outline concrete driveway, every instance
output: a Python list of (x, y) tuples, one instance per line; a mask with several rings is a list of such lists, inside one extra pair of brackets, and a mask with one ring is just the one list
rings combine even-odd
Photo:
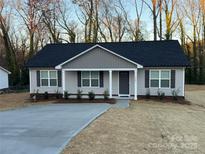
[(25, 108), (7, 111), (0, 112), (0, 153), (5, 154), (43, 154), (55, 154), (59, 153), (70, 140), (74, 136), (96, 118), (107, 110), (112, 106), (108, 104), (53, 104), (51, 105), (37, 105)]

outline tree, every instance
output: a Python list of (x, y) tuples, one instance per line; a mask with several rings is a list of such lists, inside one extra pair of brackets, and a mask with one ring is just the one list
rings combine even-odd
[(121, 0), (119, 0), (119, 3), (124, 15), (124, 17), (127, 23), (127, 31), (133, 41), (142, 41), (143, 39), (143, 35), (141, 29), (141, 18), (144, 6), (144, 1), (141, 1), (139, 5), (139, 2), (136, 0), (134, 1), (134, 5), (135, 9), (136, 17), (134, 20), (130, 19), (129, 20), (128, 13), (124, 7), (124, 6)]
[(158, 17), (157, 8), (157, 0), (151, 0), (150, 3), (145, 0), (142, 1), (145, 3), (152, 13), (153, 19), (153, 29), (154, 39), (156, 42), (157, 38), (157, 15)]
[(76, 42), (77, 24), (75, 21), (69, 21), (68, 11), (68, 9), (70, 13), (70, 9), (67, 6), (67, 4), (62, 2), (59, 7), (59, 12), (60, 14), (58, 19), (57, 20), (57, 21), (59, 25), (62, 29), (62, 30), (66, 31), (63, 33), (66, 34), (68, 36), (69, 40), (66, 39), (62, 39), (67, 42), (74, 43)]
[(60, 30), (58, 29), (57, 20), (59, 17), (59, 9), (60, 11), (59, 4), (63, 1), (59, 0), (43, 0), (45, 1), (41, 1), (40, 9), (42, 13), (42, 20), (45, 25), (46, 28), (50, 35), (50, 42), (54, 43), (58, 43), (62, 42), (62, 39), (60, 37)]
[(25, 1), (17, 1), (17, 5), (16, 10), (22, 19), (28, 31), (29, 41), (29, 57), (31, 57), (36, 53), (38, 48), (35, 47), (38, 46), (38, 41), (39, 41), (36, 36), (36, 34), (38, 30), (42, 18), (42, 14), (40, 10), (39, 9), (40, 5), (42, 4), (35, 0), (27, 0)]
[(167, 41), (168, 40), (172, 39), (172, 35), (173, 33), (176, 29), (178, 25), (179, 24), (178, 19), (173, 20), (174, 13), (177, 0), (163, 0), (164, 8), (165, 15), (166, 27), (166, 31), (165, 36)]
[(82, 18), (79, 18), (80, 22), (84, 25), (84, 34), (85, 42), (98, 42), (99, 23), (99, 17), (98, 13), (99, 11), (99, 7), (100, 1), (98, 0), (86, 0), (88, 1), (80, 0), (73, 0), (73, 3), (77, 5), (81, 14)]
[[(100, 16), (101, 27), (100, 28), (101, 32), (101, 36), (107, 41), (116, 42), (121, 42), (125, 34), (127, 27), (126, 20), (123, 12), (119, 5), (118, 6), (114, 3), (113, 3), (109, 0), (103, 0), (102, 3), (102, 8)], [(104, 32), (101, 30), (104, 29)]]
[[(197, 81), (198, 73), (197, 69), (198, 67), (198, 57), (197, 40), (197, 30), (199, 27), (200, 11), (198, 0), (185, 0), (187, 1), (183, 1), (184, 7), (183, 5), (184, 12), (185, 10), (186, 15), (190, 22), (192, 27), (192, 37), (187, 36), (192, 43), (193, 49), (193, 80), (196, 81)], [(198, 41), (200, 41), (199, 39)]]
[(11, 75), (11, 80), (10, 80), (12, 85), (14, 85), (18, 83), (19, 81), (19, 70), (18, 65), (16, 59), (15, 49), (13, 43), (9, 34), (10, 29), (9, 24), (10, 26), (11, 11), (8, 12), (9, 8), (6, 8), (5, 5), (4, 1), (0, 1), (0, 34), (3, 38), (3, 40), (4, 46), (6, 50), (5, 49), (6, 55), (6, 59), (8, 67), (12, 74)]

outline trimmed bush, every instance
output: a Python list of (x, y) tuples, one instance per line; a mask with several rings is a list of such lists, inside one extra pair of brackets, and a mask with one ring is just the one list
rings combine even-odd
[(44, 94), (44, 99), (48, 99), (49, 98), (47, 90)]
[(59, 91), (57, 89), (56, 94), (56, 99), (60, 99), (61, 96), (60, 95)]
[(160, 88), (157, 93), (158, 93), (158, 96), (160, 100), (163, 100), (165, 96), (165, 93), (162, 91), (160, 91)]
[(173, 91), (172, 89), (172, 94), (173, 100), (178, 100), (178, 95), (180, 91), (179, 89), (176, 90), (175, 88)]
[(103, 94), (104, 98), (104, 99), (108, 99), (109, 98), (109, 94), (108, 90), (105, 90)]
[(69, 95), (67, 91), (64, 91), (64, 99), (68, 99), (69, 97)]
[(77, 93), (77, 99), (82, 99), (82, 93), (83, 91), (82, 90), (78, 90)]
[(92, 91), (88, 93), (89, 100), (94, 100), (95, 98), (95, 93)]

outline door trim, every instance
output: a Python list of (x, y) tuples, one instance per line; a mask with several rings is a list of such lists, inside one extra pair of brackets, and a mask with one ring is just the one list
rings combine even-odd
[(126, 71), (129, 72), (129, 84), (128, 82), (129, 86), (129, 94), (120, 94), (120, 84), (119, 80), (120, 82), (119, 76), (119, 72), (123, 72), (122, 71), (118, 71), (118, 96), (121, 97), (130, 97), (130, 71)]

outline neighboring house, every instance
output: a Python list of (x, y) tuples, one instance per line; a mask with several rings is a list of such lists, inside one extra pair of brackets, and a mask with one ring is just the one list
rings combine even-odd
[(165, 93), (166, 96), (172, 96), (172, 90), (177, 90), (179, 96), (184, 96), (185, 72), (185, 68), (189, 66), (189, 62), (183, 52), (178, 41), (170, 41), (153, 41), (131, 42), (105, 43), (81, 43), (59, 44), (51, 44), (47, 45), (32, 58), (31, 58), (27, 64), (30, 74), (30, 93), (34, 93), (38, 90), (39, 93), (43, 93), (47, 91), (49, 93), (56, 93), (56, 91), (63, 93), (65, 91), (72, 94), (76, 94), (78, 90), (82, 90), (84, 95), (90, 91), (93, 91), (97, 95), (102, 95), (108, 89), (110, 98), (115, 97), (134, 97), (135, 100), (139, 96), (146, 95), (149, 90), (151, 96), (157, 95), (159, 90)]
[(10, 72), (4, 68), (0, 66), (0, 90), (3, 89), (5, 89), (9, 87), (9, 83), (8, 76), (11, 72)]

